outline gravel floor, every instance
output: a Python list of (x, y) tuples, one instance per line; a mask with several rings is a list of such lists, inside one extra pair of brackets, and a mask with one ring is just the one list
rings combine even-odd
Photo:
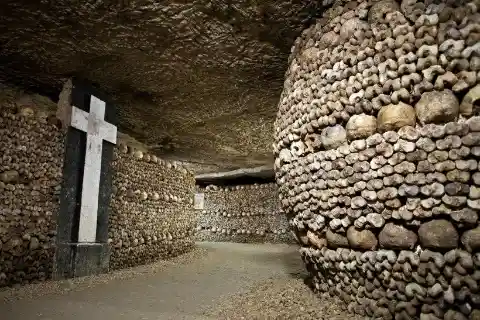
[(332, 320), (354, 318), (342, 312), (335, 302), (317, 298), (303, 283), (304, 270), (296, 247), (287, 245), (216, 243), (200, 243), (197, 249), (189, 253), (171, 260), (103, 275), (56, 282), (52, 281), (40, 284), (11, 289), (0, 290), (0, 319), (5, 320), (29, 319), (60, 320), (76, 320), (193, 319), (327, 319)]
[(216, 309), (206, 313), (207, 316), (217, 319), (229, 319), (233, 320), (250, 319), (279, 319), (326, 320), (363, 319), (357, 316), (348, 314), (340, 308), (338, 302), (331, 299), (321, 299), (317, 296), (304, 284), (303, 280), (292, 277), (284, 279), (270, 279), (258, 284), (247, 293), (239, 295), (228, 302), (225, 302)]
[[(12, 288), (0, 288), (0, 301), (7, 303), (12, 303), (16, 300), (34, 300), (46, 295), (59, 295), (71, 292), (77, 292), (89, 289), (102, 284), (107, 284), (112, 282), (138, 278), (142, 276), (153, 275), (168, 268), (174, 268), (175, 266), (188, 264), (201, 258), (208, 254), (208, 250), (204, 247), (196, 247), (195, 249), (183, 255), (167, 260), (162, 260), (151, 264), (120, 270), (110, 273), (97, 276), (91, 276), (80, 278), (57, 281), (51, 281), (23, 286), (19, 286)], [(0, 303), (0, 312), (2, 305)]]

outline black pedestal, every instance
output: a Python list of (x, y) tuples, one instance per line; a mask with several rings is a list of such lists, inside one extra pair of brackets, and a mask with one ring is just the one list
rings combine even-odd
[(56, 261), (53, 273), (53, 277), (55, 280), (86, 276), (94, 274), (107, 273), (109, 266), (109, 245), (105, 243), (67, 243), (65, 244), (58, 244), (55, 257)]

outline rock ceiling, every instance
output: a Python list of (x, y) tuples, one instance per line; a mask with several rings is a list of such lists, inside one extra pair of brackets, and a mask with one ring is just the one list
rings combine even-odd
[(119, 107), (119, 129), (149, 147), (151, 151), (169, 158), (183, 159), (221, 169), (231, 169), (264, 165), (272, 162), (271, 149), (274, 119), (291, 45), (298, 34), (319, 12), (320, 3), (299, 0), (263, 1), (225, 1), (93, 0), (3, 0), (0, 4), (0, 80), (56, 96), (66, 78), (72, 76), (82, 77), (97, 84), (110, 95)]

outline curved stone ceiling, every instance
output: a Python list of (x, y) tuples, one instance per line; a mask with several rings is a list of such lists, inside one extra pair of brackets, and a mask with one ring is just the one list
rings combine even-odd
[(267, 164), (272, 162), (271, 147), (277, 102), (281, 92), (290, 48), (295, 38), (319, 12), (320, 3), (315, 1), (228, 1), (80, 0), (3, 0), (0, 4), (0, 79), (56, 96), (67, 77), (78, 76), (94, 82), (110, 94), (119, 107), (120, 130), (148, 146), (152, 151), (169, 158), (185, 159), (226, 169)]

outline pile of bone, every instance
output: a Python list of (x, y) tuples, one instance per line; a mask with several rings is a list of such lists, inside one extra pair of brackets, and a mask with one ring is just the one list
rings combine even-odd
[(314, 291), (329, 296), (339, 297), (346, 303), (348, 310), (373, 319), (449, 319), (479, 319), (480, 310), (474, 310), (472, 306), (480, 304), (480, 252), (473, 255), (458, 248), (443, 253), (420, 249), (416, 251), (404, 250), (399, 251), (383, 250), (362, 252), (349, 249), (323, 249), (302, 248), (301, 252), (304, 262), (313, 275), (309, 282)]
[(292, 236), (288, 231), (289, 227), (288, 222), (283, 213), (279, 209), (276, 184), (255, 184), (230, 187), (221, 187), (211, 185), (200, 191), (205, 194), (205, 210), (198, 210), (197, 219), (197, 241), (209, 241), (255, 243), (263, 242), (274, 243), (289, 243), (293, 240)]
[(422, 220), (447, 215), (458, 228), (469, 228), (477, 225), (477, 212), (480, 208), (480, 174), (479, 170), (480, 144), (480, 117), (472, 117), (464, 122), (451, 122), (444, 125), (429, 124), (418, 128), (407, 126), (397, 131), (387, 131), (383, 135), (377, 133), (365, 139), (357, 140), (333, 150), (322, 151), (286, 163), (278, 170), (282, 176), (280, 190), (281, 203), (284, 210), (295, 215), (289, 222), (298, 231), (309, 229), (318, 232), (330, 230), (334, 232), (345, 233), (350, 226), (360, 229), (380, 230), (388, 221), (399, 221), (412, 228), (420, 226)]
[[(357, 132), (352, 134), (369, 135), (375, 131), (374, 118), (364, 117), (365, 121), (349, 120), (354, 115), (371, 115), (383, 121), (383, 129), (394, 126), (399, 122), (411, 123), (415, 116), (407, 108), (422, 99), (424, 106), (416, 111), (421, 120), (433, 121), (454, 119), (455, 111), (439, 103), (432, 107), (425, 106), (429, 92), (444, 92), (447, 100), (453, 93), (463, 99), (460, 112), (466, 115), (472, 114), (473, 101), (477, 98), (479, 89), (477, 85), (480, 68), (477, 3), (460, 1), (450, 4), (428, 4), (411, 0), (405, 0), (400, 4), (393, 0), (375, 1), (351, 1), (345, 4), (338, 2), (314, 25), (303, 32), (294, 47), (281, 98), (275, 128), (275, 140), (274, 150), (277, 155), (282, 149), (290, 149), (299, 154), (294, 142), (303, 141), (305, 152), (335, 148), (345, 137), (345, 131), (339, 128), (350, 122)], [(429, 114), (431, 107), (435, 109), (433, 114)]]
[(111, 206), (112, 210), (109, 219), (109, 242), (112, 248), (110, 261), (112, 268), (118, 269), (152, 262), (159, 259), (177, 256), (191, 249), (194, 244), (195, 218), (192, 199), (195, 182), (193, 174), (175, 162), (167, 162), (156, 157), (122, 145), (115, 149), (113, 165), (114, 170)]
[[(478, 105), (480, 94), (480, 14), (478, 1), (434, 2), (381, 0), (377, 1), (338, 1), (312, 26), (298, 38), (293, 49), (275, 124), (275, 169), (281, 207), (286, 213), (297, 240), (313, 258), (306, 260), (318, 291), (343, 296), (352, 310), (378, 318), (466, 319), (479, 316), (480, 304), (477, 287), (471, 284), (479, 280), (477, 259), (480, 248), (480, 229), (478, 215), (480, 208), (480, 121)], [(349, 259), (366, 251), (373, 255), (390, 249), (398, 260), (389, 259), (393, 281), (405, 281), (405, 286), (391, 286), (390, 276), (378, 275), (383, 269), (371, 269), (368, 263), (351, 260), (354, 270), (347, 275), (335, 264), (324, 264), (323, 255), (349, 253)], [(417, 246), (421, 251), (444, 257), (443, 265), (435, 260), (437, 270), (427, 271), (416, 259), (404, 264), (402, 259)], [(389, 280), (387, 299), (397, 306), (372, 304), (376, 296), (368, 296), (385, 279)], [(346, 283), (355, 280), (352, 290), (343, 288), (340, 279)], [(468, 276), (471, 282), (459, 284), (459, 278)]]
[[(10, 285), (41, 281), (50, 278), (52, 272), (56, 227), (55, 216), (58, 212), (59, 196), (62, 178), (63, 154), (63, 135), (47, 114), (39, 111), (35, 106), (10, 97), (0, 102), (0, 287)], [(52, 110), (56, 106), (52, 102)]]

